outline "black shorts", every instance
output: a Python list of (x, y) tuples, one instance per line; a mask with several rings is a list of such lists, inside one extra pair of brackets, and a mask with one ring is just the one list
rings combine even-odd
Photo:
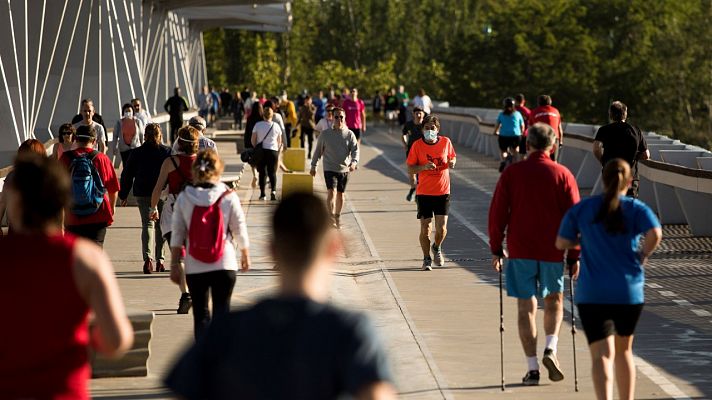
[(521, 136), (521, 139), (519, 147), (519, 153), (523, 155), (527, 155), (526, 144), (527, 137), (525, 136)]
[(629, 336), (633, 335), (644, 305), (640, 304), (631, 305), (627, 304), (578, 304), (577, 306), (581, 322), (589, 344), (606, 338), (611, 335), (625, 336)]
[(442, 215), (447, 216), (449, 210), (450, 194), (446, 195), (435, 196), (425, 195), (416, 195), (417, 211), (417, 219), (428, 219), (433, 218), (433, 215)]
[(349, 128), (354, 134), (357, 140), (359, 140), (361, 137), (361, 129), (351, 128)]
[(503, 152), (507, 152), (509, 147), (515, 148), (519, 146), (520, 142), (520, 136), (504, 136), (498, 135), (498, 141), (499, 149)]
[(337, 192), (344, 193), (348, 182), (348, 172), (340, 173), (341, 172), (324, 171), (324, 177), (326, 184), (327, 190), (332, 190), (336, 187)]

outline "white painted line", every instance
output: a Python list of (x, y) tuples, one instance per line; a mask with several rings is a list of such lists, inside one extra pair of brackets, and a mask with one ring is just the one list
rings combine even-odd
[(712, 313), (703, 309), (691, 309), (690, 311), (694, 313), (698, 316), (705, 317), (712, 316)]
[[(454, 399), (452, 393), (447, 389), (448, 385), (441, 372), (437, 366), (435, 360), (426, 343), (424, 338), (417, 329), (414, 322), (407, 310), (403, 300), (390, 274), (383, 261), (379, 261), (378, 265), (395, 300), (397, 305), (411, 332), (431, 372), (443, 399), (448, 400)], [(382, 260), (360, 216), (347, 196), (346, 203), (363, 235), (371, 256), (378, 260)], [(381, 155), (388, 159), (381, 151)], [(398, 170), (403, 170), (399, 166)]]
[(636, 366), (642, 373), (661, 388), (668, 395), (677, 400), (691, 400), (691, 398), (681, 391), (677, 386), (664, 376), (661, 374), (652, 366), (640, 357), (634, 355), (634, 358)]
[(683, 306), (692, 306), (692, 302), (691, 304), (688, 300), (680, 299), (673, 299), (672, 301), (678, 305)]
[(659, 294), (666, 297), (677, 297), (677, 294), (671, 291), (659, 291)]
[[(677, 400), (691, 400), (691, 398), (683, 392), (673, 383), (652, 366), (640, 357), (634, 355), (635, 364), (639, 371), (642, 373), (655, 384), (661, 388), (666, 394)], [(457, 220), (470, 230), (489, 246), (489, 237), (472, 224), (465, 220), (463, 215), (458, 212), (451, 207), (450, 212)], [(391, 165), (407, 177), (407, 173), (404, 170), (404, 166), (398, 164), (391, 159), (381, 150), (371, 146), (377, 154), (381, 156)], [(573, 311), (577, 319), (580, 321), (577, 308), (573, 307), (566, 297), (564, 299), (564, 307)], [(689, 305), (693, 305), (685, 300), (672, 300), (678, 302), (685, 302)], [(361, 228), (365, 236), (366, 234), (365, 229)], [(365, 144), (365, 140), (361, 141)], [(488, 192), (480, 190), (485, 193)]]
[(662, 286), (656, 283), (645, 283), (645, 286), (652, 289), (661, 289), (662, 287)]

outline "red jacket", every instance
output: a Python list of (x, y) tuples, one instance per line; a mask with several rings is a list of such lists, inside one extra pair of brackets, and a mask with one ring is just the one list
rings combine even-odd
[[(503, 244), (506, 229), (507, 246), (510, 258), (525, 259), (560, 263), (563, 259), (563, 251), (556, 249), (554, 244), (562, 218), (568, 209), (580, 200), (579, 192), (575, 178), (567, 168), (552, 161), (546, 153), (540, 151), (530, 154), (526, 160), (512, 165), (505, 169), (497, 184), (489, 211), (489, 221), (488, 226), (491, 252), (496, 255), (502, 255)], [(567, 258), (578, 259), (579, 250), (571, 250)]]

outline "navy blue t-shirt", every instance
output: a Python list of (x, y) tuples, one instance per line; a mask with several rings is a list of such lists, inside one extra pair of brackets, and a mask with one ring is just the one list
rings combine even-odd
[(346, 394), (354, 396), (367, 385), (382, 381), (392, 381), (384, 349), (378, 340), (369, 320), (362, 314), (345, 311), (331, 305), (318, 303), (302, 298), (275, 298), (264, 300), (248, 309), (231, 313), (212, 322), (205, 334), (177, 363), (164, 383), (176, 393), (187, 399), (334, 399)]
[(580, 234), (581, 252), (581, 266), (575, 300), (576, 304), (644, 304), (644, 272), (637, 252), (641, 235), (653, 228), (660, 227), (660, 223), (651, 209), (639, 200), (624, 196), (619, 197), (627, 231), (622, 234), (612, 234), (607, 232), (602, 222), (593, 222), (603, 201), (603, 196), (599, 195), (584, 200), (570, 208), (562, 220), (558, 235), (571, 241), (576, 241)]

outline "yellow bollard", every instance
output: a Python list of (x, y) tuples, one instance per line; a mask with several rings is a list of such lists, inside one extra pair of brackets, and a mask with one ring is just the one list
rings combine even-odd
[(300, 172), (305, 172), (305, 166), (306, 150), (301, 148), (289, 148), (284, 151), (283, 156), (283, 162), (286, 167), (290, 170)]
[(286, 196), (291, 193), (300, 192), (313, 193), (313, 177), (308, 173), (292, 173), (288, 174), (282, 174), (282, 199)]
[[(291, 138), (290, 148), (300, 148), (302, 147), (301, 140), (301, 128), (299, 125), (296, 130), (296, 132), (295, 137)], [(292, 132), (288, 133), (291, 134), (291, 133)]]

